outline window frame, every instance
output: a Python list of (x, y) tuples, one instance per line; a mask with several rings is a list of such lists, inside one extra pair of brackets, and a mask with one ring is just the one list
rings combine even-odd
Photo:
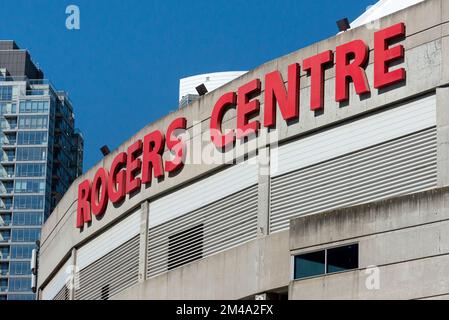
[[(336, 245), (329, 247), (324, 247), (320, 249), (309, 250), (301, 252), (301, 251), (296, 252), (291, 255), (291, 279), (294, 281), (299, 281), (314, 278), (337, 274), (347, 272), (349, 272), (360, 269), (360, 247), (359, 242), (351, 242), (349, 243)], [(357, 246), (357, 267), (355, 268), (332, 272), (328, 272), (328, 250), (339, 248), (348, 247), (350, 246)], [(324, 273), (322, 274), (305, 277), (299, 278), (295, 278), (295, 268), (296, 270), (295, 257), (305, 255), (307, 254), (320, 252), (325, 251), (324, 268)]]

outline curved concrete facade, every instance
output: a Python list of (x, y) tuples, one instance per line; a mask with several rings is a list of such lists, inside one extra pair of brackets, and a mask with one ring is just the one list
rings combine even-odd
[[(223, 209), (240, 202), (247, 204), (254, 216), (240, 218), (251, 227), (251, 233), (237, 232), (240, 240), (220, 246), (218, 237), (208, 246), (204, 243), (203, 252), (211, 252), (178, 267), (165, 266), (160, 271), (152, 273), (165, 258), (153, 262), (151, 255), (158, 256), (158, 248), (151, 248), (152, 213), (157, 211), (157, 204), (174, 193), (180, 196), (187, 191), (193, 198), (196, 189), (206, 182), (215, 187), (213, 177), (222, 173), (224, 178), (231, 177), (236, 167), (224, 164), (188, 164), (176, 174), (153, 182), (150, 187), (142, 186), (140, 190), (117, 206), (109, 204), (104, 215), (99, 219), (93, 217), (92, 223), (81, 230), (76, 228), (78, 184), (86, 178), (92, 180), (99, 167), (109, 168), (114, 157), (121, 152), (126, 152), (130, 145), (156, 129), (165, 131), (171, 121), (179, 117), (186, 117), (191, 138), (208, 129), (212, 109), (220, 96), (258, 78), (262, 80), (262, 91), (258, 97), (261, 105), (258, 120), (264, 117), (263, 80), (267, 73), (278, 70), (287, 79), (287, 67), (293, 63), (301, 63), (304, 59), (356, 39), (362, 39), (373, 49), (373, 29), (361, 26), (266, 63), (202, 97), (187, 107), (174, 112), (142, 129), (74, 182), (43, 227), (39, 262), (38, 285), (40, 295), (61, 279), (61, 267), (68, 264), (76, 266), (80, 256), (86, 252), (86, 247), (104, 234), (114, 234), (113, 226), (118, 226), (133, 215), (138, 218), (138, 225), (129, 226), (129, 237), (119, 242), (136, 251), (135, 264), (128, 266), (137, 276), (115, 293), (108, 285), (91, 289), (99, 291), (97, 295), (83, 296), (70, 286), (63, 295), (67, 298), (96, 298), (187, 299), (204, 298), (231, 299), (250, 298), (265, 293), (285, 295), (292, 280), (292, 254), (299, 246), (292, 247), (288, 227), (277, 227), (271, 222), (277, 209), (275, 191), (283, 176), (260, 174), (261, 162), (254, 161), (255, 170), (254, 182), (239, 189), (224, 190), (224, 198), (211, 200), (201, 208), (192, 208), (192, 214), (201, 215), (201, 209), (222, 202)], [(285, 122), (278, 111), (275, 142), (258, 145), (259, 155), (250, 158), (260, 159), (260, 154), (269, 154), (271, 163), (283, 146), (312, 137), (319, 138), (331, 130), (353, 124), (390, 110), (413, 107), (427, 99), (433, 101), (427, 106), (435, 111), (434, 124), (419, 124), (415, 131), (386, 139), (384, 143), (410, 136), (420, 142), (421, 132), (430, 135), (421, 139), (435, 139), (435, 153), (429, 154), (433, 167), (426, 171), (426, 183), (413, 183), (408, 190), (419, 192), (448, 185), (449, 179), (448, 143), (449, 139), (448, 93), (449, 75), (449, 3), (444, 0), (428, 0), (381, 19), (378, 27), (382, 29), (403, 21), (406, 26), (406, 36), (400, 43), (405, 47), (405, 60), (394, 67), (404, 67), (407, 73), (406, 81), (383, 90), (375, 90), (373, 86), (373, 54), (371, 50), (366, 70), (371, 89), (370, 95), (361, 97), (355, 94), (351, 85), (349, 103), (337, 103), (334, 98), (335, 84), (335, 68), (325, 71), (325, 95), (323, 112), (310, 112), (310, 77), (302, 70), (300, 80), (300, 121)], [(226, 114), (223, 125), (224, 129), (235, 127), (236, 113), (231, 111)], [(397, 190), (391, 193), (385, 192), (372, 201), (413, 192)], [(174, 222), (190, 226), (191, 220), (181, 220), (186, 214), (180, 214)], [(296, 286), (290, 290), (290, 298), (300, 297)], [(328, 294), (320, 296), (319, 292), (312, 298), (333, 298)], [(350, 200), (346, 206), (368, 201)], [(223, 222), (233, 228), (232, 220)], [(206, 213), (212, 215), (216, 209), (212, 208)], [(244, 173), (252, 177), (250, 168)], [(83, 287), (83, 275), (81, 270), (81, 287)], [(161, 228), (157, 236), (166, 232)], [(288, 215), (286, 222), (295, 216)], [(368, 147), (378, 148), (378, 143)], [(405, 186), (409, 178), (404, 176)], [(223, 233), (228, 229), (216, 229)], [(413, 167), (412, 172), (422, 169)], [(168, 229), (171, 221), (166, 221)], [(170, 157), (167, 151), (163, 156)]]

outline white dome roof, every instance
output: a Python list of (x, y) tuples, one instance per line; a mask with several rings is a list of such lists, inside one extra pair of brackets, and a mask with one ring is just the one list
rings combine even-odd
[(242, 75), (248, 71), (231, 71), (229, 72), (219, 72), (211, 73), (196, 75), (180, 79), (179, 90), (179, 100), (183, 99), (181, 98), (189, 94), (197, 94), (196, 87), (201, 84), (204, 84), (209, 92), (214, 90), (233, 80)]
[(372, 6), (367, 8), (365, 12), (351, 23), (351, 29), (371, 22), (379, 19), (383, 17), (411, 6), (421, 2), (426, 1), (427, 0), (381, 0)]

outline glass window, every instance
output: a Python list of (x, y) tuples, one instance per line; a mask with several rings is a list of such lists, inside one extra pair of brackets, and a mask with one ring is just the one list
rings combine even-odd
[(46, 158), (47, 152), (47, 148), (43, 147), (20, 147), (22, 148), (17, 148), (17, 153), (16, 155), (17, 161), (34, 161), (45, 160)]
[(0, 103), (0, 113), (1, 115), (6, 114), (15, 114), (16, 112), (16, 104), (14, 103)]
[(18, 137), (17, 142), (20, 145), (39, 145), (46, 144), (47, 142), (47, 131), (23, 131), (18, 133)]
[(1, 214), (0, 215), (0, 226), (9, 226), (11, 223), (11, 214), (9, 213), (3, 213)]
[(15, 185), (14, 189), (15, 193), (43, 193), (45, 190), (45, 180), (30, 179), (26, 180), (21, 180), (17, 179), (15, 183)]
[(31, 258), (32, 250), (37, 246), (33, 245), (12, 245), (11, 248), (11, 258), (14, 259), (29, 259)]
[(10, 278), (9, 281), (9, 292), (18, 292), (31, 291), (31, 278)]
[(3, 203), (0, 202), (0, 209), (5, 210), (9, 210), (12, 206), (12, 199), (10, 198), (6, 198), (2, 199), (2, 201)]
[(12, 232), (12, 241), (15, 242), (34, 242), (40, 238), (40, 229), (13, 229)]
[(358, 243), (349, 245), (333, 248), (318, 251), (294, 256), (294, 278), (299, 279), (314, 276), (323, 275), (327, 273), (333, 273), (346, 270), (357, 269), (358, 267)]
[(30, 262), (28, 261), (23, 262), (25, 261), (17, 262), (15, 261), (10, 263), (10, 274), (13, 275), (30, 275), (31, 273), (31, 269)]
[(0, 230), (0, 242), (6, 242), (10, 240), (10, 236), (11, 236), (10, 230)]
[(10, 250), (9, 247), (5, 246), (6, 247), (0, 247), (0, 259), (8, 259), (10, 254)]
[(0, 101), (8, 101), (12, 100), (12, 86), (0, 86)]
[(0, 262), (0, 275), (6, 275), (9, 271), (9, 266), (7, 262)]
[(295, 268), (294, 275), (295, 279), (304, 278), (314, 276), (321, 275), (325, 273), (325, 251), (323, 250), (321, 251), (313, 252), (295, 256)]
[(20, 116), (19, 119), (19, 129), (47, 129), (48, 127), (48, 116), (46, 115), (29, 115), (25, 116)]
[(31, 195), (19, 195), (14, 197), (14, 209), (44, 209), (44, 198), (43, 196)]
[(20, 300), (24, 301), (24, 300), (28, 301), (35, 300), (35, 294), (9, 294), (8, 296), (8, 300)]
[(14, 212), (13, 215), (13, 225), (16, 226), (33, 226), (37, 225), (38, 226), (42, 225), (43, 221), (43, 213), (41, 212)]
[(48, 113), (49, 109), (49, 102), (47, 101), (21, 101), (19, 107), (19, 113)]
[(358, 267), (358, 244), (350, 245), (336, 248), (328, 249), (327, 252), (327, 273), (330, 273), (359, 268)]
[(0, 292), (5, 292), (7, 290), (8, 286), (8, 279), (2, 278), (4, 279), (0, 279)]
[(16, 164), (16, 176), (19, 177), (40, 177), (45, 175), (45, 164), (23, 163), (25, 164)]

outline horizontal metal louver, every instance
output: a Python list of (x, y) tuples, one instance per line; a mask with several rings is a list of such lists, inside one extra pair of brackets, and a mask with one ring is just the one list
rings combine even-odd
[(67, 283), (71, 274), (71, 270), (70, 265), (71, 260), (69, 259), (63, 264), (42, 291), (42, 300), (51, 300), (56, 299), (56, 297), (61, 295), (61, 291), (62, 293), (66, 287), (66, 283)]
[(96, 261), (140, 233), (141, 209), (139, 208), (123, 219), (108, 229), (97, 236), (91, 239), (84, 245), (77, 250), (77, 267), (81, 270), (95, 261)]
[(203, 254), (204, 226), (205, 225), (201, 224), (193, 227), (170, 236), (169, 237), (169, 248), (168, 267), (168, 271), (182, 265), (202, 258)]
[[(192, 261), (192, 254), (196, 254), (197, 258), (205, 257), (246, 242), (257, 237), (257, 220), (258, 186), (254, 185), (219, 200), (165, 223), (149, 229), (148, 248), (148, 266), (147, 275), (151, 277), (186, 263)], [(173, 245), (174, 237), (181, 241), (176, 242), (176, 250), (172, 250), (170, 256), (170, 239)], [(201, 239), (202, 237), (202, 255), (198, 255)]]
[(67, 286), (65, 284), (64, 286), (60, 291), (54, 298), (53, 300), (69, 300), (70, 298), (69, 294), (69, 290)]
[(421, 191), (436, 186), (437, 180), (436, 128), (432, 127), (374, 146), (285, 174), (271, 179), (271, 199), (270, 231), (275, 232), (288, 228), (289, 220), (294, 217), (321, 212), (327, 210), (369, 202), (393, 196)]
[(246, 161), (229, 167), (197, 182), (188, 185), (179, 190), (166, 195), (154, 201), (150, 202), (149, 228), (152, 228), (188, 213), (196, 210), (236, 192), (244, 189), (257, 183), (258, 179), (258, 165)]
[(436, 125), (436, 98), (434, 94), (416, 99), (389, 109), (369, 115), (360, 119), (336, 126), (323, 131), (288, 143), (272, 149), (271, 153), (270, 170), (271, 177), (275, 177), (341, 156), (395, 139)]
[(106, 299), (138, 282), (139, 256), (139, 236), (137, 235), (107, 254), (83, 269), (79, 273), (79, 285), (75, 292), (75, 299), (84, 300), (93, 300)]

